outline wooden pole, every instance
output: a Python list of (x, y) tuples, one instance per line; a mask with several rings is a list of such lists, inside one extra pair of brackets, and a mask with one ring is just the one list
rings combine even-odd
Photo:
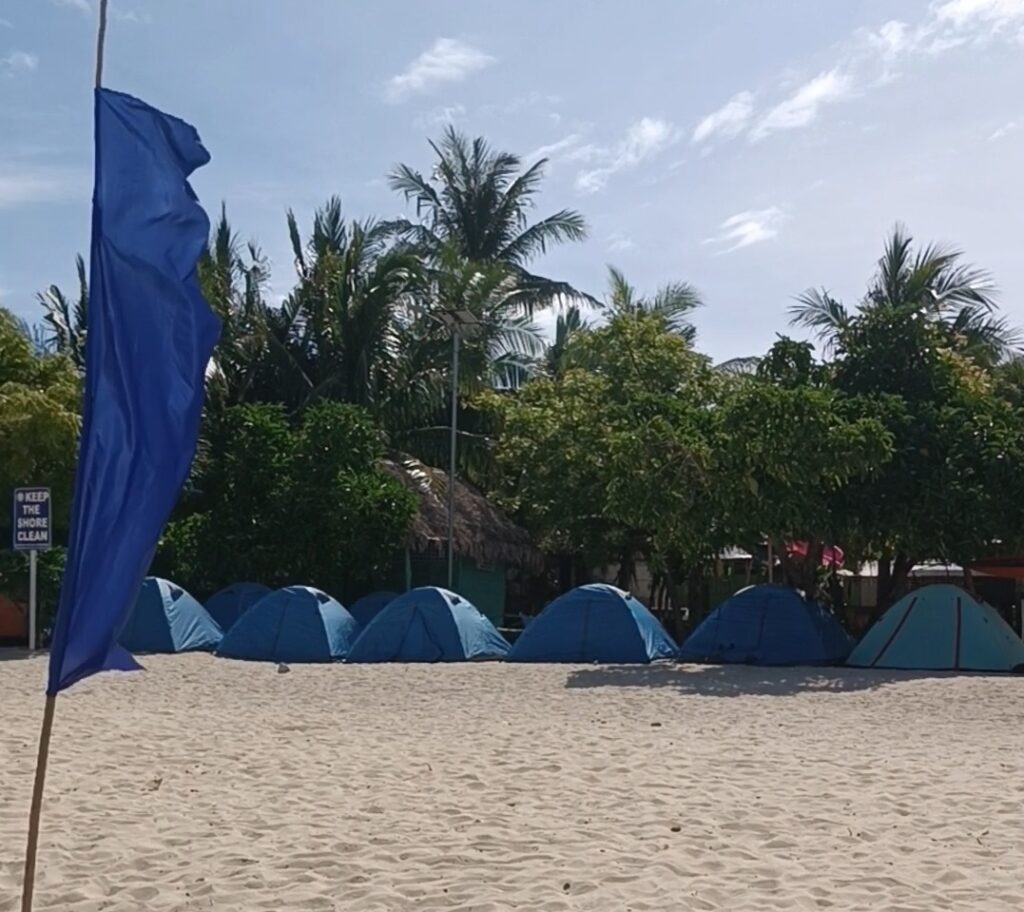
[(100, 88), (102, 84), (102, 80), (104, 57), (104, 49), (107, 18), (107, 12), (108, 0), (100, 0), (98, 14), (98, 24), (96, 58), (95, 73), (95, 88)]
[[(56, 694), (46, 694), (30, 811), (23, 881), (21, 912), (32, 912), (36, 863), (42, 806), (48, 760), (56, 703)], [(94, 87), (101, 88), (102, 80), (105, 36), (106, 32), (108, 0), (100, 0), (98, 8), (98, 22)]]
[(30, 812), (22, 895), (22, 912), (31, 912), (33, 900), (36, 861), (41, 812), (49, 749), (55, 709), (56, 695), (46, 695), (44, 713), (38, 750), (36, 770)]

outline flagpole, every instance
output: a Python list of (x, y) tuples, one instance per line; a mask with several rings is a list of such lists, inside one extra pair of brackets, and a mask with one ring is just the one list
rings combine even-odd
[(48, 757), (55, 709), (56, 695), (46, 695), (44, 713), (37, 758), (37, 762), (31, 804), (22, 897), (22, 912), (31, 912), (33, 900), (35, 871), (42, 802)]
[[(56, 693), (46, 695), (37, 756), (37, 761), (30, 810), (23, 882), (21, 912), (32, 912), (36, 864), (42, 805), (56, 703)], [(101, 88), (102, 80), (108, 0), (99, 0), (95, 74), (95, 88)]]
[(100, 88), (102, 84), (103, 67), (104, 59), (104, 49), (107, 18), (107, 10), (108, 0), (100, 0), (98, 14), (98, 25), (96, 55), (95, 78), (95, 88)]

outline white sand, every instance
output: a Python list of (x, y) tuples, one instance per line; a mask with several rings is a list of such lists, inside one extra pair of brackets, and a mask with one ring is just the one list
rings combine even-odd
[[(94, 677), (59, 699), (42, 834), (36, 908), (71, 912), (203, 910), (706, 910), (1019, 910), (1024, 908), (1024, 679), (935, 677), (804, 670), (558, 667), (554, 666), (297, 666), (282, 676), (271, 666), (191, 656), (150, 658), (146, 674)], [(0, 912), (18, 909), (24, 834), (42, 702), (44, 660), (0, 660)]]

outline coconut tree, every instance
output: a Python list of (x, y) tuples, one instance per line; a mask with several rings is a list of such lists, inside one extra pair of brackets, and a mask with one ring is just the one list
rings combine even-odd
[[(1020, 336), (1005, 320), (996, 314), (995, 287), (989, 272), (962, 263), (962, 253), (955, 249), (933, 244), (914, 250), (913, 240), (904, 227), (897, 225), (889, 236), (866, 295), (858, 308), (862, 312), (888, 309), (896, 319), (922, 319), (938, 326), (955, 347), (986, 367), (1010, 356), (1020, 343)], [(809, 290), (800, 295), (790, 309), (791, 323), (809, 330), (828, 352), (838, 350), (854, 316), (845, 305), (823, 288)]]
[(658, 289), (652, 297), (644, 297), (638, 294), (634, 286), (629, 283), (622, 272), (614, 267), (609, 267), (609, 294), (606, 301), (598, 305), (599, 310), (609, 315), (652, 314), (662, 318), (666, 330), (692, 343), (696, 337), (696, 328), (691, 321), (692, 313), (703, 304), (698, 291), (686, 282), (671, 282)]
[(319, 398), (338, 399), (363, 406), (379, 415), (397, 375), (399, 361), (403, 356), (403, 314), (421, 278), (419, 259), (407, 246), (394, 244), (388, 227), (372, 220), (346, 222), (339, 198), (333, 197), (315, 213), (311, 235), (304, 243), (294, 213), (288, 212), (288, 227), (299, 280), (280, 308), (263, 309), (266, 336), (267, 368), (259, 398), (282, 398), (295, 408)]
[(84, 370), (85, 356), (86, 321), (88, 299), (88, 283), (84, 260), (81, 255), (76, 255), (76, 269), (78, 292), (74, 301), (68, 298), (57, 285), (52, 285), (45, 291), (37, 293), (37, 300), (44, 310), (43, 320), (47, 327), (45, 340), (48, 347), (69, 357), (79, 371)]
[(566, 208), (531, 224), (529, 214), (541, 185), (547, 159), (541, 159), (524, 169), (520, 156), (494, 150), (481, 136), (471, 140), (449, 125), (440, 140), (429, 143), (437, 158), (429, 177), (408, 165), (400, 164), (389, 174), (389, 185), (415, 205), (417, 220), (401, 219), (391, 223), (391, 228), (422, 252), (427, 261), (436, 265), (445, 249), (454, 249), (463, 262), (505, 264), (515, 278), (524, 306), (546, 306), (561, 296), (577, 298), (582, 296), (568, 284), (538, 275), (528, 269), (530, 263), (556, 245), (584, 240), (588, 232), (582, 214)]

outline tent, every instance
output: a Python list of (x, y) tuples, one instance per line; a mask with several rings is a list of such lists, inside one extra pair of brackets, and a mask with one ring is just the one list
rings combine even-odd
[(1024, 668), (1024, 644), (995, 609), (954, 585), (930, 585), (913, 591), (890, 607), (868, 631), (849, 657), (848, 665), (861, 667), (932, 670), (997, 671), (1004, 672)]
[(611, 585), (591, 584), (573, 589), (551, 602), (522, 632), (508, 657), (509, 661), (528, 662), (562, 662), (645, 663), (658, 659), (674, 658), (677, 654), (677, 646), (651, 612), (633, 596)]
[(409, 591), (393, 599), (368, 625), (358, 637), (348, 657), (349, 662), (445, 662), (501, 658), (507, 654), (510, 646), (493, 625), (474, 605), (455, 593), (437, 587), (421, 587)]
[(135, 605), (119, 635), (119, 644), (132, 653), (175, 653), (189, 651), (213, 651), (221, 641), (223, 633), (221, 629), (201, 604), (182, 588), (164, 579), (148, 577), (144, 581)]
[(393, 599), (397, 597), (397, 593), (390, 591), (377, 591), (361, 597), (350, 606), (349, 611), (362, 628), (368, 625)]
[(231, 585), (221, 590), (209, 598), (206, 603), (206, 609), (223, 630), (227, 631), (244, 612), (272, 590), (263, 584), (250, 582), (239, 582)]
[(303, 586), (291, 586), (271, 592), (251, 606), (235, 623), (224, 637), (218, 650), (219, 655), (230, 658), (278, 662), (329, 662), (343, 659), (348, 653), (359, 629), (357, 623), (343, 606), (328, 595), (314, 588)]
[(804, 599), (796, 590), (780, 585), (759, 585), (742, 589), (718, 605), (690, 635), (680, 649), (681, 658), (688, 661), (782, 666), (791, 665), (834, 664), (844, 662), (853, 644), (835, 616), (814, 601)]

